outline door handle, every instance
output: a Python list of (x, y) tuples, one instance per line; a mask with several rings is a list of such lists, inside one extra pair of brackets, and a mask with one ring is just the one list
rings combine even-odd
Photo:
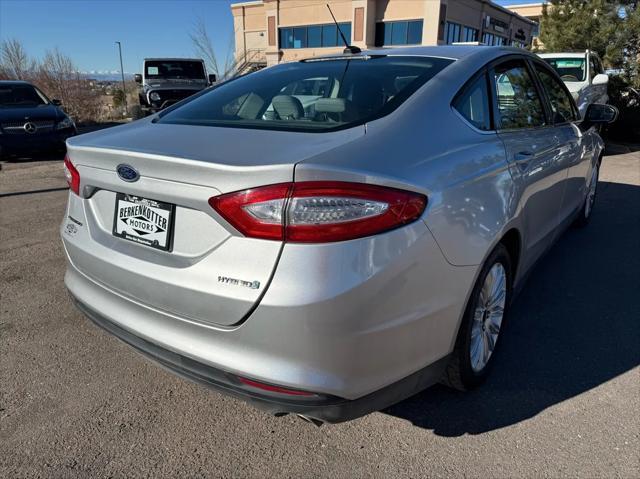
[(529, 163), (534, 156), (533, 152), (526, 151), (522, 151), (514, 154), (515, 163), (519, 166), (522, 171), (524, 171), (529, 167)]
[(528, 151), (523, 151), (515, 154), (514, 157), (516, 162), (526, 162), (530, 161), (533, 156), (533, 153)]

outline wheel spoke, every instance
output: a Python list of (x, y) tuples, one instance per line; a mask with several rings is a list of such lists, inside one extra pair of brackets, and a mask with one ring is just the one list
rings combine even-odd
[(481, 362), (481, 358), (484, 356), (484, 352), (482, 351), (483, 343), (482, 338), (482, 334), (479, 334), (476, 338), (476, 340), (471, 342), (471, 349), (470, 353), (472, 368), (479, 368)]
[(491, 316), (489, 321), (488, 328), (489, 332), (497, 336), (500, 330), (502, 317), (497, 315), (495, 316)]
[(484, 335), (483, 333), (483, 367), (485, 366), (488, 361), (490, 354), (489, 339), (489, 335), (486, 331)]
[(493, 267), (495, 277), (492, 289), (491, 294), (492, 301), (501, 293), (504, 288), (505, 280), (505, 276), (502, 269)]
[(502, 308), (504, 305), (505, 300), (506, 296), (506, 288), (502, 288), (504, 289), (497, 291), (495, 295), (493, 296), (492, 297), (488, 305), (486, 306), (493, 311), (498, 307)]
[(491, 353), (494, 349), (497, 338), (497, 333), (493, 334), (489, 331), (487, 331), (487, 341), (489, 353)]

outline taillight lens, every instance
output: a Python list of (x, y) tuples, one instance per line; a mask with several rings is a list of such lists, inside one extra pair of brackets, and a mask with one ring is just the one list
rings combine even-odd
[(260, 382), (243, 377), (237, 376), (237, 378), (240, 382), (246, 386), (264, 391), (281, 394), (293, 396), (315, 396), (315, 394), (307, 391), (295, 390), (273, 385)]
[(209, 200), (210, 205), (243, 234), (250, 237), (305, 243), (330, 242), (348, 240), (380, 233), (409, 223), (419, 218), (426, 207), (427, 198), (420, 194), (397, 189), (365, 184), (342, 182), (300, 182), (280, 184), (246, 190), (214, 197)]
[(78, 171), (72, 163), (67, 155), (64, 159), (64, 170), (66, 179), (70, 189), (77, 195), (79, 195), (80, 181), (80, 176)]

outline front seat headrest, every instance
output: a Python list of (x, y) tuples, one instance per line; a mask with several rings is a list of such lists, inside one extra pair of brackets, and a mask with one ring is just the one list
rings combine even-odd
[(278, 116), (282, 120), (287, 120), (303, 118), (304, 116), (304, 109), (300, 100), (295, 97), (288, 95), (279, 95), (274, 97), (272, 101), (273, 107)]

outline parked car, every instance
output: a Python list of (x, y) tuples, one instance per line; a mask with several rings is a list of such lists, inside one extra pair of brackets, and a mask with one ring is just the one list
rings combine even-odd
[(543, 53), (538, 55), (554, 68), (566, 85), (577, 104), (581, 114), (584, 115), (588, 106), (593, 103), (607, 104), (609, 99), (607, 92), (609, 77), (604, 71), (601, 60), (596, 53), (590, 50), (579, 53)]
[(207, 75), (204, 61), (200, 59), (172, 58), (145, 58), (143, 68), (143, 74), (134, 74), (134, 80), (140, 84), (139, 101), (144, 116), (157, 112), (202, 90), (217, 80), (214, 74)]
[(0, 160), (13, 155), (28, 155), (44, 152), (64, 152), (66, 139), (76, 134), (76, 127), (74, 123), (60, 108), (61, 103), (57, 100), (49, 100), (46, 95), (30, 83), (22, 81), (0, 81)]
[[(585, 224), (591, 216), (604, 144), (593, 125), (614, 120), (617, 111), (610, 105), (591, 105), (583, 121), (570, 94), (554, 70), (536, 56), (517, 48), (444, 46), (388, 49), (287, 63), (234, 79), (149, 119), (69, 139), (66, 163), (71, 189), (61, 234), (68, 261), (65, 283), (79, 309), (101, 327), (178, 374), (243, 399), (274, 414), (295, 413), (315, 422), (340, 422), (389, 406), (441, 380), (459, 389), (473, 389), (488, 375), (514, 291), (522, 286), (527, 273), (570, 223)], [(293, 92), (313, 79), (314, 99), (304, 90), (305, 104)]]

